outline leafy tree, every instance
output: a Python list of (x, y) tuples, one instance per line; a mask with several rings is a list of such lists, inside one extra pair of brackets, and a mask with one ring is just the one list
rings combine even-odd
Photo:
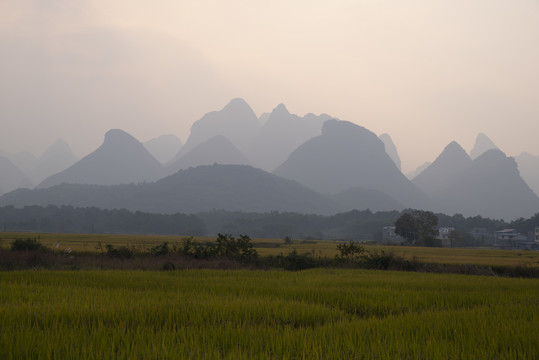
[(417, 210), (413, 210), (409, 213), (406, 213), (399, 217), (395, 223), (395, 233), (400, 236), (406, 239), (408, 243), (413, 244), (417, 242), (422, 243), (432, 243), (438, 233), (437, 227), (438, 223), (438, 217), (433, 213), (429, 211)]
[(216, 241), (217, 245), (217, 252), (218, 256), (241, 262), (246, 263), (254, 261), (258, 257), (258, 253), (253, 247), (250, 237), (246, 235), (241, 235), (237, 238), (227, 234), (224, 235), (219, 233)]
[(416, 222), (413, 216), (409, 213), (406, 213), (399, 217), (395, 223), (395, 234), (400, 236), (407, 240), (408, 243), (413, 243), (418, 237), (418, 231)]
[(366, 251), (364, 247), (352, 241), (348, 241), (350, 242), (345, 242), (337, 244), (337, 250), (339, 250), (340, 254), (336, 255), (335, 258), (337, 261), (344, 262), (348, 262), (352, 263), (361, 261), (364, 256)]

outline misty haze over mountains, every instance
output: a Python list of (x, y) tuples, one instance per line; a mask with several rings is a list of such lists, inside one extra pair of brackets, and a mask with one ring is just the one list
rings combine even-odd
[(143, 143), (144, 147), (160, 162), (164, 164), (170, 161), (179, 151), (183, 145), (181, 141), (177, 136), (170, 134), (166, 135), (163, 135), (153, 139), (147, 141)]
[[(408, 179), (401, 171), (398, 151), (389, 134), (377, 135), (363, 127), (325, 115), (308, 114), (302, 117), (289, 113), (283, 103), (259, 118), (243, 99), (234, 99), (221, 110), (208, 113), (193, 124), (190, 135), (184, 145), (175, 135), (165, 135), (142, 143), (124, 131), (117, 129), (108, 131), (101, 146), (78, 161), (67, 144), (61, 139), (37, 158), (28, 153), (12, 154), (0, 153), (0, 196), (0, 206), (53, 205), (94, 206), (107, 209), (120, 208), (159, 213), (191, 213), (219, 209), (237, 211), (285, 211), (326, 215), (354, 209), (378, 211), (417, 208), (468, 216), (478, 215), (509, 220), (519, 217), (528, 217), (539, 211), (539, 157), (525, 153), (513, 158), (507, 157), (485, 134), (479, 134), (470, 155), (455, 141), (448, 144), (436, 159)], [(31, 188), (37, 185), (35, 190), (13, 190), (20, 187)]]
[(115, 129), (107, 132), (102, 145), (92, 153), (86, 156), (73, 165), (58, 173), (49, 177), (39, 184), (37, 188), (45, 188), (64, 183), (108, 185), (148, 181), (154, 181), (164, 176), (164, 166), (158, 162), (140, 142), (122, 130)]

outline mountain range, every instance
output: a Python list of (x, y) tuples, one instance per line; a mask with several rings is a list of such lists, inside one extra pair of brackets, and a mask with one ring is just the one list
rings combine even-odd
[(283, 177), (297, 181), (321, 193), (328, 194), (336, 194), (343, 191), (359, 187), (380, 191), (407, 207), (429, 208), (433, 205), (429, 198), (409, 181), (396, 166), (385, 150), (384, 143), (372, 132), (351, 122), (335, 120), (329, 120), (324, 123), (321, 135), (310, 139), (295, 150), (284, 163), (277, 168), (274, 173)]
[(162, 177), (164, 173), (164, 166), (156, 160), (138, 140), (122, 130), (115, 129), (107, 132), (102, 145), (94, 151), (63, 171), (49, 177), (39, 184), (37, 188), (44, 188), (65, 183), (107, 185), (133, 183), (148, 181), (154, 181)]
[(420, 189), (429, 195), (435, 195), (440, 190), (452, 183), (460, 174), (464, 170), (471, 166), (472, 161), (470, 157), (462, 147), (454, 141), (447, 145), (434, 162), (427, 167), (415, 177), (413, 178), (412, 182)]
[(524, 152), (514, 158), (517, 162), (519, 171), (521, 176), (535, 193), (535, 194), (539, 196), (539, 156), (535, 156), (526, 152)]
[(23, 172), (31, 184), (38, 184), (46, 178), (72, 165), (78, 160), (67, 143), (63, 139), (58, 139), (55, 143), (45, 150), (41, 156), (37, 157), (28, 152), (22, 152), (11, 154), (0, 151), (0, 156), (6, 157), (18, 170)]
[(435, 161), (411, 181), (439, 204), (437, 210), (450, 214), (459, 213), (465, 216), (473, 216), (478, 214), (497, 219), (513, 219), (519, 217), (527, 217), (539, 211), (539, 199), (520, 175), (515, 159), (508, 157), (501, 151), (497, 149), (491, 149), (479, 154), (477, 158), (473, 160), (458, 143), (454, 142), (447, 145)]
[(472, 161), (472, 165), (460, 172), (458, 176), (452, 182), (436, 193), (434, 197), (442, 206), (442, 210), (447, 213), (460, 213), (466, 216), (473, 216), (478, 214), (495, 219), (514, 219), (520, 217), (528, 217), (539, 212), (539, 199), (522, 178), (519, 173), (516, 161), (499, 150), (492, 148)]
[(222, 135), (242, 151), (246, 150), (260, 129), (261, 125), (256, 115), (250, 106), (242, 99), (232, 99), (221, 111), (213, 111), (204, 115), (201, 119), (193, 123), (190, 135), (184, 145), (167, 165), (173, 163), (196, 146), (218, 135)]
[(489, 150), (496, 149), (500, 150), (499, 149), (496, 145), (488, 136), (483, 133), (479, 133), (476, 137), (476, 140), (474, 146), (470, 152), (470, 155), (471, 159), (475, 159), (484, 153)]
[(170, 161), (180, 150), (183, 145), (181, 141), (177, 136), (170, 134), (166, 135), (163, 135), (153, 139), (147, 141), (143, 143), (144, 147), (160, 162), (164, 164)]
[(401, 170), (401, 163), (400, 156), (399, 156), (397, 148), (394, 143), (390, 135), (386, 133), (379, 135), (379, 139), (384, 143), (385, 150), (388, 155), (393, 161), (399, 170)]
[(332, 118), (326, 114), (322, 114), (318, 116), (310, 113), (302, 117), (289, 113), (284, 104), (280, 104), (271, 112), (263, 124), (261, 128), (248, 148), (247, 153), (253, 164), (267, 171), (271, 171), (284, 162), (291, 153), (299, 146), (306, 141), (316, 136), (320, 135), (323, 123)]
[(210, 165), (214, 163), (225, 164), (236, 164), (249, 165), (250, 163), (243, 153), (237, 149), (224, 135), (217, 135), (195, 146), (166, 167), (166, 174), (172, 174), (182, 169), (186, 169), (190, 167), (194, 167), (202, 165)]
[(21, 187), (31, 187), (32, 183), (28, 177), (5, 156), (0, 156), (0, 195), (4, 194)]
[[(354, 209), (375, 211), (420, 208), (472, 216), (479, 215), (508, 219), (530, 216), (539, 211), (539, 200), (534, 192), (539, 190), (539, 157), (524, 153), (513, 159), (504, 155), (486, 135), (479, 134), (470, 155), (456, 142), (449, 143), (434, 161), (418, 171), (411, 181), (400, 172), (400, 159), (396, 146), (388, 134), (377, 135), (365, 128), (350, 122), (333, 119), (327, 114), (298, 116), (290, 113), (282, 103), (258, 119), (247, 103), (240, 99), (234, 99), (222, 109), (206, 114), (194, 124), (185, 145), (174, 135), (167, 135), (142, 143), (124, 131), (117, 129), (106, 132), (102, 145), (93, 152), (77, 161), (66, 143), (60, 140), (38, 158), (28, 153), (6, 154), (0, 164), (0, 193), (39, 184), (36, 190), (17, 190), (0, 197), (0, 205), (14, 205), (47, 204), (104, 207), (156, 212), (192, 212), (216, 209), (250, 211), (291, 211), (327, 214)], [(35, 177), (26, 176), (22, 166)]]
[(24, 206), (29, 205), (70, 205), (78, 207), (87, 207), (92, 206), (105, 209), (126, 208), (124, 209), (160, 213), (191, 213), (223, 209), (233, 211), (263, 212), (276, 211), (323, 214), (331, 214), (345, 210), (342, 205), (297, 183), (245, 165), (214, 165), (186, 169), (152, 183), (129, 184), (108, 186), (104, 185), (64, 184), (34, 190), (20, 189), (4, 195), (0, 199), (0, 205)]

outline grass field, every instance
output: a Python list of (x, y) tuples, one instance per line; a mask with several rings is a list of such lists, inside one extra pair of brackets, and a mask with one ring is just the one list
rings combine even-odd
[[(450, 264), (466, 264), (539, 267), (539, 251), (483, 249), (455, 248), (439, 248), (399, 246), (364, 245), (368, 251), (379, 251), (391, 252), (398, 256), (402, 256), (409, 259), (416, 258), (421, 261), (428, 262)], [(48, 247), (60, 251), (70, 249), (74, 251), (97, 252), (99, 247), (103, 248), (107, 244), (118, 246), (130, 246), (143, 251), (165, 242), (172, 244), (180, 244), (184, 237), (178, 236), (125, 235), (91, 234), (63, 234), (33, 233), (0, 233), (0, 248), (8, 248), (13, 239), (22, 238), (35, 238)], [(307, 241), (293, 240), (291, 244), (285, 244), (282, 239), (252, 239), (254, 246), (260, 256), (286, 254), (295, 249), (299, 252), (313, 252), (318, 256), (333, 258), (338, 253), (335, 241)], [(197, 241), (214, 241), (216, 237), (196, 237)]]
[(6, 359), (276, 359), (539, 359), (537, 335), (539, 320), (539, 280), (456, 275), (336, 269), (316, 269), (301, 272), (196, 270), (165, 272), (135, 271), (38, 271), (0, 272), (0, 359)]

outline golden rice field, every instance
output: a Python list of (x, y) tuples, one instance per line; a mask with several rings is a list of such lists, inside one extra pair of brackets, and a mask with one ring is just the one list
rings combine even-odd
[(539, 280), (456, 275), (342, 269), (314, 269), (300, 272), (233, 270), (189, 270), (166, 272), (136, 271), (28, 271), (0, 272), (0, 359), (392, 359), (539, 359), (537, 335), (539, 320)]
[[(465, 264), (539, 267), (539, 251), (484, 249), (454, 248), (437, 248), (402, 246), (364, 245), (368, 251), (379, 251), (392, 252), (396, 255), (411, 259), (416, 257), (419, 261), (449, 264)], [(180, 236), (127, 235), (107, 234), (60, 234), (38, 233), (18, 233), (0, 232), (0, 248), (8, 248), (11, 242), (17, 238), (36, 238), (42, 243), (52, 249), (63, 251), (67, 249), (74, 251), (96, 252), (107, 244), (118, 246), (129, 246), (142, 251), (147, 250), (166, 241), (171, 245), (180, 244), (184, 237)], [(314, 252), (316, 256), (328, 257), (332, 258), (338, 253), (335, 241), (293, 240), (291, 244), (285, 244), (282, 239), (252, 239), (254, 247), (261, 256), (287, 254), (295, 248), (299, 253), (308, 252)], [(215, 241), (215, 237), (197, 237), (197, 241)]]

